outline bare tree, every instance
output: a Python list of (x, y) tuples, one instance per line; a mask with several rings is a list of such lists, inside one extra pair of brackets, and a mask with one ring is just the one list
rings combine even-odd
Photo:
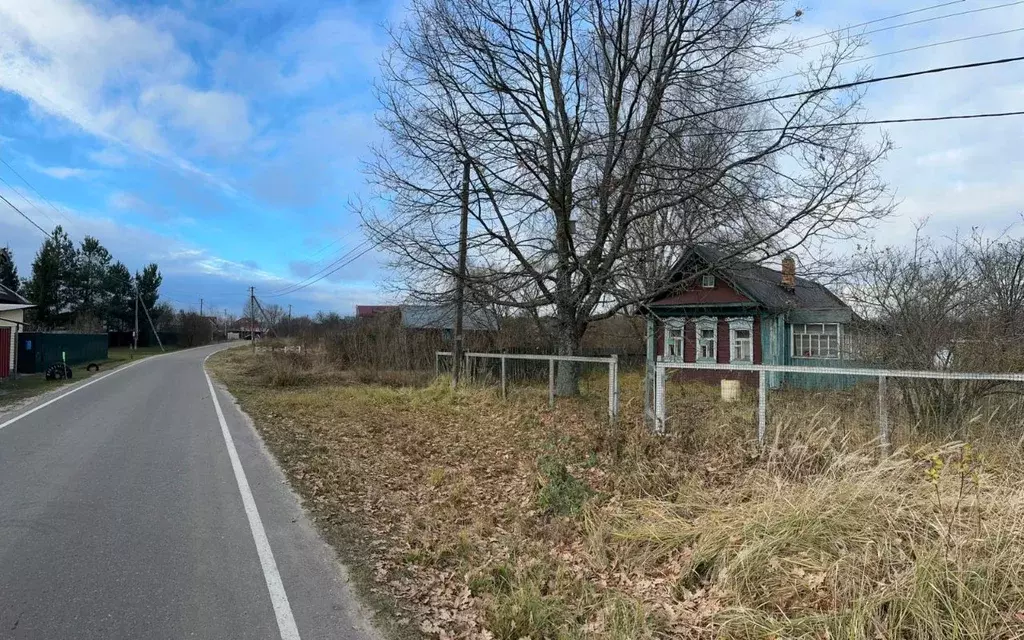
[[(912, 245), (905, 247), (868, 248), (856, 258), (846, 293), (869, 322), (856, 356), (893, 368), (917, 370), (935, 369), (965, 371), (1020, 371), (1024, 365), (1024, 352), (1019, 339), (1024, 313), (1024, 274), (1020, 273), (1024, 258), (1024, 242), (1003, 237), (992, 241), (977, 232), (967, 239), (956, 237), (937, 242), (925, 236), (920, 225)], [(900, 379), (896, 381), (905, 407), (914, 420), (924, 428), (960, 427), (983, 398), (1000, 393), (1019, 390), (1018, 386), (998, 381), (971, 382), (935, 379)]]
[[(390, 139), (369, 164), (369, 172), (391, 215), (360, 209), (372, 238), (392, 253), (404, 286), (421, 296), (448, 297), (455, 272), (461, 168), (469, 160), (472, 170), (469, 289), (504, 306), (553, 317), (559, 354), (577, 354), (588, 323), (614, 314), (668, 289), (667, 270), (692, 243), (714, 243), (725, 258), (767, 259), (811, 239), (849, 235), (888, 212), (890, 203), (873, 169), (889, 148), (888, 140), (865, 146), (858, 127), (846, 125), (858, 111), (861, 95), (854, 91), (817, 91), (792, 100), (756, 102), (779, 87), (755, 81), (799, 49), (779, 34), (792, 19), (778, 0), (412, 0), (408, 22), (396, 30), (383, 66), (380, 122)], [(837, 68), (856, 47), (838, 42), (803, 75), (805, 89), (819, 89), (840, 80)], [(572, 394), (578, 386), (574, 367), (559, 367), (559, 394)]]

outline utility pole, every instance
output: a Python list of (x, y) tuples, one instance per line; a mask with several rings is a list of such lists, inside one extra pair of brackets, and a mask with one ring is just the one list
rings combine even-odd
[(202, 318), (203, 314), (203, 298), (201, 298), (200, 301), (200, 315)]
[[(162, 352), (166, 351), (163, 346), (157, 330), (153, 322), (149, 311), (144, 302), (142, 302), (142, 306), (154, 336)], [(138, 290), (136, 287), (136, 299), (137, 303), (141, 302)]]
[(288, 307), (288, 332), (287, 332), (289, 337), (291, 336), (291, 332), (292, 324), (291, 326), (292, 316), (292, 304), (289, 304)]
[(463, 162), (463, 175), (461, 201), (461, 214), (457, 279), (455, 295), (455, 317), (452, 380), (452, 387), (455, 388), (459, 383), (462, 371), (462, 363), (464, 347), (463, 340), (464, 306), (468, 235), (469, 195), (471, 160), (467, 157)]
[(134, 325), (133, 340), (133, 356), (138, 344), (139, 322), (139, 301), (138, 282), (136, 277), (134, 282), (135, 286), (135, 294), (136, 292), (135, 301)]
[(250, 286), (250, 299), (249, 303), (250, 311), (250, 338), (252, 350), (252, 353), (255, 354), (256, 345), (255, 342), (255, 302), (254, 287)]

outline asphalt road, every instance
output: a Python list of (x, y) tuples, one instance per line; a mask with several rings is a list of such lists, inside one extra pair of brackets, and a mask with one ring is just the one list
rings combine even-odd
[(0, 419), (0, 638), (77, 639), (357, 639), (376, 638), (330, 548), (319, 537), (258, 436), (224, 390), (215, 391), (224, 415), (223, 428), (203, 368), (203, 359), (217, 348), (202, 348), (146, 359), (74, 388), (71, 394), (23, 415), (55, 397), (45, 397)]

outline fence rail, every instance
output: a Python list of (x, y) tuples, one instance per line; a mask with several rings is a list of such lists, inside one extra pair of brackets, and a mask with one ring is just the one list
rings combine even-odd
[[(555, 399), (555, 362), (593, 363), (607, 364), (609, 369), (609, 388), (608, 413), (610, 422), (615, 422), (618, 416), (619, 406), (618, 355), (613, 355), (606, 357), (567, 356), (540, 354), (524, 354), (467, 352), (463, 354), (468, 365), (469, 358), (490, 359), (500, 360), (501, 365), (501, 393), (503, 398), (507, 397), (507, 371), (506, 364), (507, 360), (547, 361), (549, 365), (548, 385), (549, 389), (549, 406), (554, 407)], [(435, 375), (440, 375), (440, 357), (453, 357), (453, 353), (449, 351), (437, 351), (435, 355)]]
[(979, 373), (967, 372), (821, 367), (785, 365), (690, 363), (671, 358), (659, 358), (655, 364), (654, 420), (656, 432), (664, 433), (666, 417), (665, 389), (667, 369), (694, 370), (713, 370), (758, 373), (758, 423), (757, 434), (759, 442), (763, 443), (766, 431), (767, 415), (767, 372), (857, 376), (876, 379), (878, 383), (878, 405), (879, 439), (883, 454), (888, 454), (891, 446), (887, 404), (886, 400), (887, 378), (929, 379), (959, 381), (983, 381), (1024, 382), (1024, 373)]

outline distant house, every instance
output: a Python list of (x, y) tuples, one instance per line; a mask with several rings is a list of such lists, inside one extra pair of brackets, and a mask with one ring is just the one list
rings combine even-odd
[(0, 284), (0, 379), (9, 377), (16, 369), (17, 345), (17, 336), (24, 326), (24, 311), (35, 306), (19, 294)]
[[(655, 356), (687, 362), (772, 364), (834, 367), (843, 366), (849, 350), (843, 350), (855, 315), (850, 307), (823, 285), (796, 275), (796, 262), (792, 257), (783, 258), (781, 271), (746, 262), (723, 261), (713, 249), (698, 246), (688, 251), (672, 270), (670, 278), (679, 285), (665, 295), (646, 301), (645, 312), (651, 320), (647, 340), (653, 340)], [(851, 379), (828, 375), (790, 374), (785, 380), (781, 373), (768, 374), (768, 385), (777, 387), (784, 383), (804, 387), (841, 387), (851, 385)], [(757, 373), (708, 370), (682, 370), (677, 373), (679, 378), (757, 380)]]
[[(408, 329), (417, 330), (432, 330), (451, 331), (455, 323), (455, 305), (400, 305), (398, 308), (401, 315), (402, 326)], [(485, 309), (467, 306), (464, 311), (463, 322), (464, 331), (485, 332), (493, 332), (498, 330), (498, 324), (497, 317)]]
[(227, 329), (227, 340), (237, 340), (239, 339), (250, 340), (254, 337), (258, 339), (263, 337), (264, 329), (257, 323), (253, 322), (248, 318), (240, 320)]
[[(455, 321), (455, 308), (454, 304), (430, 305), (401, 304), (403, 305), (385, 306), (357, 305), (357, 319), (365, 320), (385, 316), (396, 317), (402, 328), (418, 332), (436, 332), (446, 341), (451, 339)], [(467, 333), (497, 332), (498, 328), (497, 316), (484, 308), (467, 305), (464, 312), (463, 327)]]
[(356, 318), (371, 318), (379, 315), (397, 312), (399, 308), (398, 306), (390, 305), (356, 305)]

